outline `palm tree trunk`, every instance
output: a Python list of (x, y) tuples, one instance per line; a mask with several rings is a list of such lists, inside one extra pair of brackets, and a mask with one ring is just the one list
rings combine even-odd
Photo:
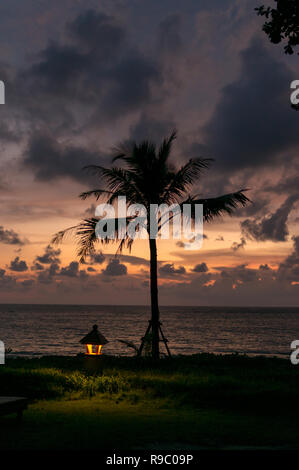
[(149, 238), (150, 254), (150, 281), (151, 303), (151, 312), (152, 334), (152, 357), (155, 359), (159, 359), (159, 318), (158, 295), (158, 290), (157, 267), (157, 256), (156, 239)]

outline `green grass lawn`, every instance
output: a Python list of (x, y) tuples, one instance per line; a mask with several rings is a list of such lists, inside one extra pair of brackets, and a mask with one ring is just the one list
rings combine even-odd
[(91, 369), (83, 357), (66, 358), (62, 357), (47, 357), (29, 360), (19, 359), (10, 360), (0, 368), (0, 379), (1, 395), (28, 396), (31, 400), (31, 404), (25, 413), (22, 424), (18, 425), (13, 415), (0, 417), (1, 431), (0, 449), (182, 449), (239, 447), (299, 448), (298, 420), (299, 416), (299, 369), (282, 359), (250, 358), (243, 356), (196, 355), (163, 360), (157, 365), (145, 359), (101, 357), (98, 368)]

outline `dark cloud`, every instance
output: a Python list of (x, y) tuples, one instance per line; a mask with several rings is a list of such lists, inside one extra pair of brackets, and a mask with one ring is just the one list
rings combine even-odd
[(90, 175), (86, 172), (82, 171), (83, 167), (89, 164), (100, 164), (101, 162), (99, 154), (80, 147), (76, 147), (58, 144), (56, 140), (48, 134), (41, 132), (37, 132), (32, 135), (29, 141), (25, 154), (23, 164), (34, 172), (36, 179), (43, 181), (49, 181), (61, 177), (67, 177), (75, 179), (79, 181), (90, 181)]
[(101, 55), (103, 60), (109, 59), (112, 55), (116, 54), (123, 45), (126, 38), (126, 32), (122, 26), (118, 23), (116, 19), (101, 12), (102, 13), (90, 9), (78, 15), (73, 22), (69, 23), (68, 28), (69, 31), (75, 40), (82, 44), (87, 46), (88, 50), (93, 50), (97, 55)]
[(289, 96), (289, 86), (292, 79), (292, 72), (282, 63), (272, 57), (260, 41), (254, 40), (248, 49), (241, 53), (242, 65), (239, 79), (223, 88), (220, 100), (211, 119), (204, 128), (207, 152), (216, 159), (217, 166), (229, 171), (260, 166), (269, 164), (273, 165), (278, 156), (292, 146), (299, 144), (298, 123), (297, 114), (290, 111)]
[(31, 270), (36, 271), (42, 271), (44, 270), (44, 266), (41, 264), (37, 262), (36, 262), (31, 266)]
[(145, 113), (142, 113), (137, 123), (131, 126), (130, 133), (130, 138), (137, 141), (141, 141), (147, 139), (151, 140), (158, 144), (176, 128), (176, 124), (172, 121), (161, 118), (159, 119), (152, 117)]
[(5, 122), (1, 122), (0, 127), (0, 141), (7, 142), (18, 142), (20, 141), (20, 137), (19, 133), (9, 127), (9, 125)]
[(88, 279), (88, 274), (83, 270), (79, 270), (79, 263), (76, 261), (72, 261), (66, 266), (59, 269), (59, 264), (53, 261), (47, 269), (47, 270), (40, 272), (38, 277), (39, 281), (46, 283), (50, 283), (55, 276), (60, 276), (72, 278), (79, 278), (82, 280)]
[(260, 219), (246, 219), (241, 222), (241, 230), (245, 237), (252, 240), (261, 241), (271, 240), (275, 242), (286, 241), (289, 234), (287, 223), (288, 217), (295, 204), (298, 201), (299, 195), (289, 196), (283, 204), (273, 213)]
[(45, 249), (43, 254), (36, 257), (34, 263), (31, 268), (33, 270), (38, 271), (38, 276), (37, 278), (39, 282), (46, 284), (51, 283), (53, 279), (59, 272), (59, 266), (61, 261), (60, 259), (61, 249), (54, 249), (51, 245), (47, 245)]
[(208, 267), (204, 261), (203, 263), (197, 264), (192, 270), (193, 272), (198, 273), (204, 273), (208, 272)]
[(23, 272), (28, 270), (28, 267), (26, 261), (22, 260), (21, 261), (19, 257), (17, 257), (13, 260), (12, 260), (9, 266), (9, 269), (13, 271), (19, 272)]
[[(132, 265), (140, 266), (142, 265), (146, 266), (150, 265), (148, 260), (144, 258), (131, 255), (127, 255), (121, 254), (122, 255), (118, 255), (117, 260), (118, 258), (120, 262), (124, 262), (128, 263)], [(85, 264), (102, 264), (107, 256), (116, 256), (112, 253), (107, 253), (105, 257), (104, 255), (101, 253), (97, 253), (99, 254), (92, 255), (89, 259)]]
[(122, 255), (124, 254), (120, 255), (120, 261), (122, 261), (130, 264), (133, 265), (141, 266), (142, 265), (147, 266), (149, 265), (149, 261), (147, 259), (140, 257), (129, 255)]
[(77, 277), (79, 274), (79, 263), (75, 261), (71, 262), (70, 262), (68, 266), (64, 267), (62, 267), (59, 274), (63, 276), (73, 277)]
[(48, 269), (48, 273), (50, 277), (51, 277), (55, 276), (58, 272), (59, 270), (59, 266), (58, 262), (54, 261), (52, 261)]
[(8, 275), (6, 275), (6, 271), (4, 269), (0, 269), (0, 289), (9, 289), (13, 288), (16, 284), (16, 279)]
[[(152, 101), (152, 85), (162, 83), (162, 78), (157, 61), (141, 53), (136, 47), (126, 41), (126, 32), (123, 26), (113, 17), (92, 10), (88, 10), (79, 14), (75, 20), (67, 25), (64, 41), (51, 41), (48, 45), (39, 55), (39, 60), (25, 71), (20, 78), (27, 91), (32, 90), (38, 98), (57, 104), (49, 109), (50, 113), (47, 118), (44, 109), (35, 102), (33, 111), (43, 117), (44, 122), (51, 123), (56, 129), (57, 125), (57, 114), (64, 128), (73, 127), (77, 121), (80, 128), (85, 127), (97, 127), (100, 121), (102, 123), (136, 110)], [(86, 118), (85, 125), (82, 121), (82, 113)]]
[[(115, 125), (115, 119), (125, 120), (128, 114), (135, 120), (142, 109), (145, 113), (147, 106), (157, 101), (157, 89), (162, 87), (164, 81), (158, 60), (152, 54), (143, 53), (141, 49), (127, 39), (126, 28), (114, 17), (89, 9), (78, 14), (73, 21), (68, 22), (55, 41), (51, 40), (35, 57), (35, 61), (20, 71), (16, 71), (16, 77), (10, 81), (10, 102), (9, 111), (11, 116), (17, 115), (23, 127), (24, 123), (30, 132), (23, 158), (23, 166), (33, 172), (37, 180), (50, 181), (59, 178), (69, 178), (79, 181), (91, 182), (91, 176), (86, 172), (82, 172), (82, 167), (89, 164), (102, 164), (104, 158), (98, 148), (92, 149), (90, 144), (82, 145), (91, 135), (109, 124)], [(71, 142), (80, 135), (80, 145)], [(8, 128), (3, 129), (3, 133), (9, 138)], [(164, 99), (161, 93), (160, 102)]]
[(175, 55), (179, 53), (182, 47), (183, 41), (180, 32), (181, 23), (181, 19), (180, 15), (176, 14), (171, 14), (164, 19), (159, 25), (158, 40), (158, 48), (160, 53), (170, 55)]
[(229, 279), (234, 283), (243, 282), (241, 283), (252, 282), (256, 280), (258, 276), (258, 270), (250, 268), (247, 268), (246, 264), (242, 264), (235, 267), (219, 268), (214, 268), (220, 271), (220, 276), (225, 279)]
[(42, 283), (47, 284), (51, 283), (53, 279), (59, 272), (59, 263), (54, 261), (49, 264), (45, 270), (39, 272), (37, 280)]
[(263, 264), (259, 266), (259, 270), (264, 271), (268, 271), (272, 269), (267, 265), (269, 264)]
[(102, 264), (105, 260), (105, 255), (104, 257), (103, 253), (99, 252), (100, 253), (94, 253), (91, 255), (90, 256), (88, 260), (88, 264)]
[(102, 273), (106, 276), (118, 276), (127, 275), (127, 267), (123, 264), (121, 264), (118, 258), (111, 258), (105, 269), (102, 270)]
[(48, 245), (45, 249), (43, 255), (39, 256), (36, 257), (36, 261), (42, 264), (51, 264), (55, 263), (59, 264), (60, 263), (60, 259), (59, 257), (61, 253), (61, 250), (59, 249), (55, 250), (51, 245)]
[(274, 185), (267, 185), (265, 189), (267, 191), (269, 191), (280, 194), (282, 193), (293, 194), (298, 194), (299, 182), (299, 169), (295, 168), (292, 175), (286, 177), (284, 174), (283, 178)]
[(292, 282), (299, 282), (299, 236), (295, 236), (293, 239), (293, 252), (279, 265), (277, 273), (277, 278), (280, 280), (288, 280)]
[(103, 120), (104, 114), (109, 118), (115, 118), (121, 113), (130, 113), (141, 108), (152, 101), (152, 94), (151, 89), (152, 85), (162, 80), (160, 74), (158, 65), (152, 60), (144, 57), (138, 53), (135, 53), (130, 56), (125, 58), (110, 71), (109, 78), (110, 89), (103, 97), (99, 111), (97, 114), (98, 119)]
[(63, 98), (72, 97), (76, 101), (85, 101), (90, 102), (91, 99), (99, 98), (104, 84), (113, 74), (111, 70), (117, 59), (120, 51), (123, 47), (125, 32), (122, 26), (113, 18), (93, 10), (88, 10), (79, 14), (73, 21), (68, 23), (66, 27), (66, 35), (68, 39), (65, 43), (51, 41), (45, 49), (40, 52), (40, 60), (36, 63), (24, 74), (25, 78), (33, 83), (38, 91), (49, 94), (59, 95)]
[(84, 270), (80, 270), (79, 273), (79, 279), (82, 281), (86, 281), (90, 278), (89, 277), (88, 273)]
[[(185, 247), (185, 243), (181, 241), (178, 241), (174, 244), (180, 248), (184, 248)], [(208, 237), (208, 236), (204, 234), (202, 235), (204, 236), (202, 236), (204, 240), (209, 238)]]
[[(240, 305), (240, 303), (250, 305), (282, 305), (283, 302), (288, 305), (298, 305), (299, 260), (299, 237), (293, 237), (294, 247), (292, 252), (280, 265), (277, 270), (266, 265), (262, 265), (257, 269), (248, 267), (245, 263), (232, 267), (216, 267), (212, 272), (204, 273), (200, 276), (193, 275), (184, 282), (168, 284), (160, 287), (160, 293), (163, 300), (170, 296), (174, 304), (179, 298), (192, 299), (192, 304), (196, 304), (196, 301), (203, 298), (208, 301), (207, 305), (215, 305), (215, 301), (219, 305)], [(251, 296), (254, 291), (254, 297)]]
[(28, 288), (32, 287), (35, 283), (36, 282), (32, 279), (28, 279), (23, 281), (22, 280), (21, 284), (23, 287)]
[(24, 241), (21, 240), (19, 235), (13, 230), (6, 229), (2, 226), (0, 226), (0, 243), (8, 244), (13, 245), (24, 245)]
[[(237, 217), (250, 217), (259, 215), (267, 210), (270, 201), (264, 197), (258, 194), (256, 194), (252, 197), (254, 197), (254, 201), (243, 208), (239, 208), (233, 215)], [(249, 193), (249, 197), (251, 197)]]
[(41, 61), (33, 66), (30, 71), (32, 77), (36, 79), (35, 84), (39, 86), (38, 90), (52, 94), (59, 95), (76, 91), (74, 88), (76, 81), (84, 69), (88, 64), (87, 57), (77, 51), (74, 46), (60, 45), (52, 41), (47, 48), (40, 53)]
[(170, 277), (174, 276), (181, 275), (185, 274), (186, 272), (185, 268), (182, 266), (180, 266), (177, 268), (176, 269), (173, 263), (167, 263), (160, 267), (159, 270), (160, 275), (164, 276), (165, 277)]
[(239, 243), (237, 242), (233, 242), (232, 246), (231, 247), (232, 250), (236, 252), (237, 251), (240, 249), (244, 248), (246, 244), (246, 241), (244, 237), (241, 237), (241, 239)]

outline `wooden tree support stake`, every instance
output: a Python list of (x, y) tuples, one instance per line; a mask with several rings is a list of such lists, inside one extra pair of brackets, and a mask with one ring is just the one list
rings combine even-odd
[[(147, 336), (152, 329), (152, 322), (153, 321), (149, 320), (149, 324), (146, 331), (145, 335), (141, 338), (141, 344), (138, 351), (137, 356), (138, 357), (140, 357), (142, 353), (146, 339)], [(165, 337), (164, 335), (161, 327), (162, 323), (160, 322), (159, 321), (158, 326), (161, 336), (163, 342), (164, 342), (166, 350), (169, 356), (170, 357), (171, 357), (171, 353), (167, 343), (168, 343), (168, 341)]]

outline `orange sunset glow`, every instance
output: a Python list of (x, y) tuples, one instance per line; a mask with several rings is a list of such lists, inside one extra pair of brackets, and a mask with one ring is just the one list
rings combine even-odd
[[(81, 192), (101, 186), (100, 180), (82, 170), (85, 165), (96, 164), (111, 165), (112, 148), (129, 138), (139, 142), (148, 138), (158, 145), (176, 128), (178, 135), (171, 152), (170, 163), (178, 168), (191, 158), (214, 158), (214, 163), (192, 187), (193, 194), (213, 197), (245, 188), (252, 203), (235, 211), (233, 216), (226, 215), (204, 224), (204, 241), (201, 250), (187, 251), (174, 240), (158, 240), (159, 295), (161, 304), (194, 305), (228, 304), (235, 305), (296, 305), (298, 294), (298, 198), (297, 194), (298, 146), (297, 115), (290, 112), (288, 87), (296, 69), (293, 61), (265, 42), (255, 21), (241, 22), (247, 8), (238, 7), (239, 21), (229, 24), (232, 34), (240, 34), (243, 40), (233, 42), (229, 35), (212, 60), (209, 51), (212, 44), (209, 31), (218, 31), (217, 23), (230, 18), (228, 12), (197, 10), (194, 19), (188, 18), (185, 23), (174, 15), (155, 27), (155, 37), (149, 50), (141, 30), (137, 32), (139, 46), (129, 34), (124, 17), (81, 10), (81, 2), (76, 2), (71, 19), (60, 15), (56, 7), (41, 13), (18, 12), (13, 22), (22, 25), (16, 38), (8, 37), (4, 57), (7, 63), (11, 61), (10, 70), (3, 68), (3, 78), (7, 77), (6, 104), (1, 106), (2, 126), (0, 130), (2, 170), (0, 177), (1, 245), (0, 302), (120, 304), (148, 304), (149, 246), (145, 239), (135, 242), (130, 253), (127, 249), (115, 260), (117, 245), (97, 246), (98, 257), (79, 265), (74, 240), (68, 239), (60, 246), (50, 246), (53, 234), (94, 215), (97, 202), (94, 197), (83, 201), (77, 197)], [(95, 38), (101, 34), (112, 63), (103, 61), (100, 48), (94, 52), (92, 39), (85, 37), (87, 24), (93, 25)], [(72, 60), (77, 60), (69, 53), (69, 71), (62, 55), (67, 45), (87, 63), (86, 67), (77, 64), (72, 81)], [(125, 73), (127, 69), (136, 71), (135, 89)], [(32, 24), (42, 35), (38, 42), (30, 32)], [(26, 63), (21, 59), (23, 48), (30, 51), (30, 57)], [(51, 39), (59, 29), (60, 38), (54, 48)], [(44, 35), (45, 27), (49, 32), (49, 38)], [(187, 64), (192, 61), (192, 72)]]

